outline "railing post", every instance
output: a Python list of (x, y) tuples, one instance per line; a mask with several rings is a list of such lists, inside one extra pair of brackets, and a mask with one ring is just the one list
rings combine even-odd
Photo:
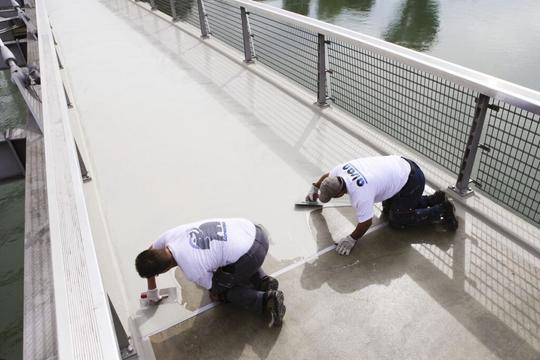
[(327, 99), (327, 61), (326, 48), (327, 42), (326, 42), (324, 34), (318, 33), (318, 75), (317, 84), (318, 88), (317, 95), (317, 104), (322, 107), (328, 106)]
[(171, 11), (172, 15), (172, 21), (174, 22), (178, 21), (176, 10), (175, 4), (175, 0), (170, 0)]
[(201, 38), (205, 39), (209, 37), (209, 27), (207, 19), (207, 16), (204, 5), (202, 0), (197, 0), (198, 9), (201, 33)]
[(149, 0), (149, 2), (151, 6), (151, 10), (156, 10), (157, 8), (156, 3), (155, 5), (155, 0)]
[(82, 181), (85, 183), (91, 180), (92, 179), (89, 175), (89, 173), (86, 167), (83, 159), (81, 154), (80, 153), (77, 143), (75, 141), (75, 146), (77, 154), (79, 164), (81, 173)]
[(484, 125), (484, 122), (489, 104), (490, 98), (484, 94), (480, 94), (476, 100), (476, 105), (474, 117), (471, 127), (467, 143), (461, 164), (456, 184), (452, 189), (461, 196), (466, 196), (472, 194), (472, 191), (469, 187), (470, 178), (474, 166), (479, 143)]
[(241, 18), (243, 37), (243, 42), (245, 58), (245, 62), (249, 64), (254, 62), (253, 57), (254, 59), (254, 54), (253, 39), (250, 26), (248, 17), (249, 13), (246, 11), (245, 7), (240, 7), (241, 14)]
[(4, 137), (13, 156), (16, 162), (22, 176), (25, 176), (25, 165), (16, 150), (14, 145), (12, 141), (7, 134), (4, 134)]

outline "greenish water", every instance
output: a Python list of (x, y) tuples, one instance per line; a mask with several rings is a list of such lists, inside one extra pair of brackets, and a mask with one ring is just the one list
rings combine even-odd
[(10, 80), (10, 71), (0, 71), (0, 132), (2, 132), (9, 128), (24, 127), (26, 110), (25, 110), (26, 106), (15, 85)]
[(540, 0), (534, 0), (382, 0), (266, 0), (265, 3), (353, 30), (438, 57), (536, 90), (540, 90)]
[[(24, 179), (12, 183), (0, 185), (0, 359), (22, 359), (23, 307), (23, 256), (24, 226)], [(16, 88), (10, 81), (10, 75), (8, 71), (0, 71), (0, 133), (10, 128), (24, 127), (25, 117), (25, 105)]]
[(22, 359), (23, 308), (23, 263), (24, 205), (24, 179), (0, 186), (0, 320), (0, 359)]

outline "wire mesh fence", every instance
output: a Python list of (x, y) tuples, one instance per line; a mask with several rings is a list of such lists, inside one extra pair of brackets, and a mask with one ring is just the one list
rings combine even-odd
[(238, 50), (243, 52), (242, 27), (240, 13), (240, 8), (219, 0), (206, 0), (204, 2), (209, 24), (211, 35)]
[(540, 130), (540, 115), (534, 114), (499, 101), (495, 103), (496, 108), (489, 111), (483, 142), (483, 151), (480, 156), (477, 175), (477, 179), (482, 191), (533, 221), (540, 224), (540, 191)]
[(182, 21), (186, 22), (196, 27), (200, 26), (198, 7), (196, 0), (174, 0), (174, 4), (175, 8), (176, 16), (175, 20)]
[(317, 33), (310, 32), (297, 27), (284, 24), (256, 13), (250, 12), (250, 22), (254, 38), (254, 42), (255, 52), (257, 60), (288, 78), (308, 89), (315, 92), (317, 91), (317, 60), (318, 56), (317, 43)]
[[(373, 126), (429, 158), (454, 174), (459, 173), (475, 112), (476, 102), (480, 92), (455, 83), (442, 77), (400, 62), (363, 48), (359, 45), (327, 37), (328, 94), (335, 105)], [(485, 148), (490, 150), (481, 153), (472, 177), (482, 186), (482, 191), (540, 225), (540, 174), (538, 170), (540, 166), (540, 116), (504, 103), (498, 102), (499, 111), (489, 110), (483, 137)], [(318, 33), (288, 20), (283, 22), (259, 9), (251, 9), (248, 13), (256, 60), (316, 94), (318, 89)], [(239, 51), (243, 51), (242, 24), (240, 14), (241, 3), (235, 4), (229, 0), (203, 0), (207, 15), (211, 33), (214, 37)], [(174, 0), (177, 19), (200, 27), (196, 0)], [(158, 9), (171, 15), (170, 0), (154, 0)]]
[(170, 0), (153, 0), (156, 8), (160, 11), (170, 16), (172, 16), (172, 13), (171, 4)]
[(476, 93), (443, 79), (402, 64), (366, 50), (337, 41), (331, 40), (328, 50), (329, 65), (331, 73), (331, 97), (335, 104), (433, 160), (454, 173), (458, 173), (462, 155), (474, 113)]

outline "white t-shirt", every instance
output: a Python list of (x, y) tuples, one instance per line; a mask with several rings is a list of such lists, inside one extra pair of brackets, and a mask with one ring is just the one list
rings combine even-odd
[(181, 225), (165, 232), (151, 247), (159, 250), (168, 247), (177, 263), (188, 279), (207, 289), (211, 289), (213, 272), (218, 268), (235, 262), (250, 249), (253, 244), (256, 232), (255, 225), (247, 219), (209, 219), (189, 224)]
[(400, 156), (393, 155), (391, 156), (383, 156), (362, 158), (350, 161), (339, 165), (330, 171), (330, 176), (338, 176), (344, 179), (351, 202), (352, 206), (356, 209), (358, 222), (363, 222), (373, 218), (373, 205), (388, 199), (395, 195), (406, 183), (411, 170), (410, 164)]

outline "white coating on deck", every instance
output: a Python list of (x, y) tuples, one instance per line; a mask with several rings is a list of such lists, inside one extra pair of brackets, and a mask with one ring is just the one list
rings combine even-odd
[[(350, 208), (327, 208), (317, 211), (295, 210), (292, 204), (302, 198), (313, 180), (337, 163), (356, 157), (374, 155), (381, 152), (403, 154), (417, 158), (368, 128), (332, 109), (321, 110), (313, 105), (314, 97), (257, 65), (242, 64), (242, 54), (228, 50), (214, 39), (203, 41), (197, 37), (197, 30), (184, 23), (176, 26), (139, 5), (125, 0), (47, 0), (52, 23), (62, 50), (75, 105), (71, 113), (76, 134), (93, 179), (85, 188), (91, 221), (105, 286), (123, 322), (131, 315), (141, 336), (145, 337), (178, 322), (210, 302), (205, 292), (186, 282), (178, 269), (158, 277), (159, 287), (179, 286), (179, 303), (162, 305), (148, 311), (139, 311), (138, 294), (145, 289), (145, 281), (139, 278), (134, 269), (134, 258), (164, 231), (179, 224), (211, 217), (247, 217), (264, 225), (271, 233), (271, 243), (265, 269), (271, 273), (303, 262), (352, 230), (354, 217)], [(485, 213), (489, 220), (481, 222), (482, 232), (495, 232), (494, 241), (514, 236), (534, 242), (538, 237), (538, 230), (482, 198), (475, 197), (467, 201), (469, 206)], [(399, 293), (400, 283), (430, 309), (441, 308), (418, 279), (406, 275), (387, 290)], [(430, 182), (443, 186), (450, 185), (453, 178), (419, 158)], [(467, 234), (478, 228), (477, 212), (461, 213), (462, 226)], [(416, 257), (423, 255), (438, 268), (433, 253), (444, 258), (446, 252), (427, 247), (412, 248)], [(329, 303), (341, 303), (343, 294), (327, 294), (327, 286), (316, 296), (330, 296)], [(535, 352), (540, 349), (539, 337), (522, 337)], [(469, 342), (481, 354), (489, 353), (490, 344)], [(502, 235), (490, 229), (497, 223), (513, 228)], [(537, 258), (525, 253), (528, 264), (538, 271)], [(424, 237), (435, 239), (441, 234), (427, 232)], [(462, 330), (476, 335), (474, 326)], [(290, 326), (298, 324), (291, 312)], [(440, 266), (439, 281), (444, 275), (444, 266)], [(537, 328), (539, 320), (527, 324)], [(291, 296), (301, 306), (302, 300)], [(384, 323), (384, 314), (377, 321)], [(289, 347), (301, 344), (284, 343)], [(293, 327), (284, 331), (295, 333)], [(406, 304), (415, 305), (410, 298)]]

